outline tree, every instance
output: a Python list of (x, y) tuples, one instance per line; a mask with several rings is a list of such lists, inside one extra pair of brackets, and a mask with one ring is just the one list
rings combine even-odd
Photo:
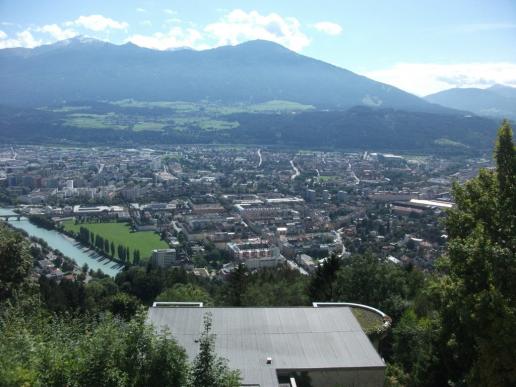
[(207, 305), (212, 305), (213, 301), (207, 291), (200, 287), (193, 284), (183, 284), (179, 283), (170, 288), (165, 289), (157, 298), (157, 301), (193, 302), (197, 301), (202, 302)]
[(410, 385), (415, 386), (426, 386), (436, 385), (435, 378), (429, 378), (429, 373), (432, 366), (435, 349), (432, 347), (436, 339), (435, 335), (438, 330), (434, 326), (439, 322), (425, 317), (420, 319), (412, 309), (407, 309), (395, 326), (392, 333), (393, 339), (393, 355), (391, 359), (391, 363), (401, 365), (403, 370), (407, 373), (406, 379), (410, 381)]
[(189, 366), (185, 353), (168, 334), (156, 334), (152, 327), (145, 323), (146, 313), (142, 311), (129, 321), (115, 318), (108, 313), (95, 318), (52, 315), (47, 313), (36, 304), (29, 308), (9, 308), (0, 314), (0, 327), (2, 331), (0, 338), (0, 385), (5, 386), (23, 385), (68, 386), (188, 386)]
[(199, 341), (199, 352), (194, 360), (191, 375), (191, 382), (193, 386), (214, 387), (230, 387), (240, 385), (240, 376), (238, 371), (231, 371), (227, 365), (227, 360), (217, 357), (215, 350), (215, 335), (211, 333), (212, 323), (211, 313), (206, 313), (204, 317), (204, 328)]
[(513, 331), (516, 326), (516, 230), (516, 152), (509, 124), (505, 120), (499, 131), (495, 153), (496, 171), (481, 170), (478, 176), (461, 186), (454, 184), (453, 191), (456, 207), (449, 211), (446, 223), (449, 238), (448, 253), (443, 262), (446, 273), (443, 300), (440, 309), (443, 329), (442, 334), (442, 364), (447, 366), (448, 378), (454, 382), (482, 386), (516, 385), (516, 336)]
[(133, 253), (133, 263), (134, 265), (138, 265), (140, 262), (140, 251), (138, 250), (134, 250)]
[(242, 306), (242, 295), (246, 288), (248, 280), (247, 278), (248, 272), (244, 265), (239, 264), (236, 269), (229, 274), (227, 283), (228, 287), (228, 293), (227, 291), (228, 299), (228, 304), (235, 306)]
[(335, 255), (331, 255), (324, 263), (318, 266), (309, 286), (309, 293), (312, 301), (331, 301), (334, 297), (334, 282), (341, 264), (341, 260)]
[(103, 249), (106, 254), (109, 254), (110, 248), (110, 244), (108, 240), (106, 239), (105, 238), (104, 243)]
[(115, 255), (115, 246), (113, 242), (111, 242), (110, 246), (111, 256), (114, 257)]
[(32, 258), (27, 244), (19, 233), (10, 230), (5, 226), (0, 224), (0, 301), (11, 296), (14, 291), (21, 286), (28, 276), (32, 265)]

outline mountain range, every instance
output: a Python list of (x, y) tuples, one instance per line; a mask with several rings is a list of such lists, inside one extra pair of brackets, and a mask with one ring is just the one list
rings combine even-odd
[(451, 108), (469, 111), (481, 116), (505, 118), (516, 120), (516, 88), (502, 85), (494, 85), (486, 89), (474, 88), (454, 88), (429, 95), (425, 97), (427, 101)]
[[(390, 86), (321, 61), (301, 55), (275, 43), (259, 40), (201, 51), (186, 49), (160, 51), (143, 48), (130, 43), (117, 45), (89, 38), (78, 37), (34, 48), (12, 48), (0, 50), (0, 142), (55, 142), (81, 144), (124, 144), (132, 146), (145, 143), (231, 143), (343, 149), (386, 149), (406, 151), (475, 152), (491, 149), (498, 124), (495, 120), (472, 115), (466, 111), (484, 112), (476, 106), (459, 106), (436, 95), (424, 99)], [(504, 100), (512, 98), (511, 90), (497, 86), (486, 91)]]
[(60, 104), (64, 102), (133, 99), (152, 101), (214, 101), (224, 103), (257, 103), (273, 100), (286, 100), (328, 109), (345, 109), (358, 105), (419, 111), (445, 113), (447, 109), (435, 105), (392, 86), (375, 81), (321, 61), (298, 54), (276, 43), (259, 40), (251, 41), (235, 46), (226, 46), (200, 51), (185, 49), (170, 51), (160, 51), (143, 48), (132, 44), (116, 45), (89, 38), (77, 37), (71, 39), (30, 49), (24, 48), (13, 48), (0, 50), (0, 83), (2, 87), (0, 103), (21, 106), (36, 106)]

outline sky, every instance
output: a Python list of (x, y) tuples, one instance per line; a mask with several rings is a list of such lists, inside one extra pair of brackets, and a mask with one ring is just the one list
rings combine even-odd
[(257, 39), (264, 39), (277, 42), (298, 53), (319, 59), (421, 96), (454, 87), (487, 87), (497, 83), (516, 87), (516, 0), (316, 0), (203, 1), (119, 0), (0, 0), (0, 48), (17, 47), (31, 48), (80, 35), (92, 37), (118, 44), (129, 42), (145, 47), (162, 50), (181, 47), (189, 47), (200, 50)]

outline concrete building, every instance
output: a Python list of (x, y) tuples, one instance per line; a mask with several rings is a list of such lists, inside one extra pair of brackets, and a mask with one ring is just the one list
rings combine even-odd
[(307, 189), (305, 193), (306, 201), (311, 202), (315, 202), (317, 197), (316, 195), (316, 191), (312, 189)]
[(331, 198), (331, 196), (328, 190), (323, 190), (322, 197), (323, 201), (325, 201), (325, 202), (330, 200)]
[(257, 239), (238, 243), (233, 242), (227, 243), (227, 247), (232, 256), (235, 260), (243, 263), (250, 269), (255, 269), (267, 267), (274, 267), (284, 262), (285, 260), (283, 256), (281, 256), (279, 248), (271, 245), (265, 241)]
[[(353, 315), (351, 307), (314, 304), (314, 307), (294, 307), (204, 308), (201, 303), (196, 304), (174, 303), (154, 303), (149, 312), (148, 319), (158, 331), (168, 329), (177, 341), (186, 351), (190, 359), (194, 359), (200, 349), (198, 340), (203, 328), (203, 318), (210, 314), (212, 321), (211, 333), (215, 334), (215, 350), (218, 355), (227, 359), (230, 368), (239, 370), (241, 374), (241, 385), (262, 387), (308, 385), (313, 387), (346, 386), (383, 386), (384, 382), (385, 364)], [(303, 384), (308, 379), (310, 384)]]
[(175, 249), (156, 249), (152, 251), (151, 260), (151, 264), (155, 266), (162, 267), (168, 267), (176, 265), (176, 259), (177, 257)]

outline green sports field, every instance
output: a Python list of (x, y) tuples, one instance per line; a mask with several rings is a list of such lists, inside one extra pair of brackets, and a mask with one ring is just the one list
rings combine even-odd
[(90, 223), (74, 224), (74, 220), (68, 220), (63, 222), (64, 229), (78, 233), (81, 226), (85, 227), (96, 235), (99, 235), (108, 240), (116, 245), (121, 245), (129, 248), (131, 256), (134, 251), (139, 249), (142, 259), (149, 257), (153, 249), (161, 249), (169, 247), (167, 243), (161, 240), (159, 234), (151, 231), (131, 232), (128, 224), (111, 222), (107, 223)]

